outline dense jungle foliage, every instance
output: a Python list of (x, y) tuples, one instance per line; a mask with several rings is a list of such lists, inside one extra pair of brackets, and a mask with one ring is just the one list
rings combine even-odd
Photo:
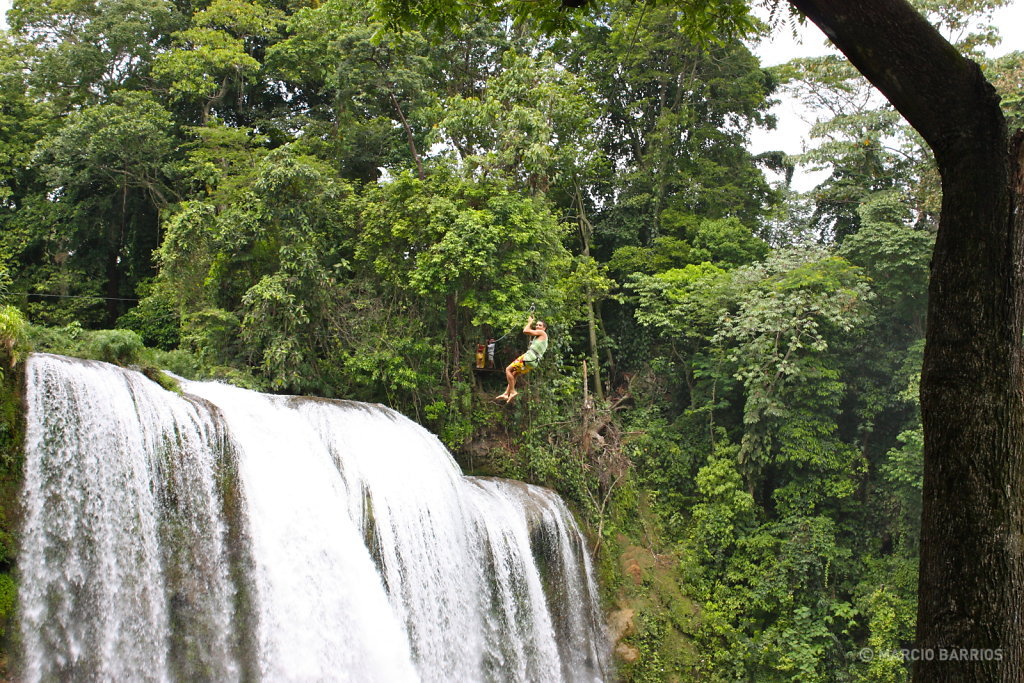
[[(913, 642), (922, 440), (917, 404), (929, 257), (940, 199), (934, 165), (916, 137), (840, 57), (806, 58), (766, 70), (739, 38), (695, 39), (676, 11), (656, 4), (607, 3), (602, 18), (560, 34), (486, 17), (467, 25), (398, 30), (368, 3), (340, 0), (16, 0), (0, 40), (0, 379), (0, 486), (6, 492), (19, 467), (16, 362), (29, 347), (235, 382), (255, 389), (386, 403), (438, 433), (469, 473), (514, 477), (553, 487), (565, 496), (592, 531), (622, 680), (906, 680), (907, 669), (895, 652)], [(996, 2), (916, 3), (985, 66), (1015, 127), (1021, 123), (1024, 55), (984, 61), (978, 48), (997, 39), (983, 21)], [(493, 404), (504, 376), (474, 370), (476, 345), (497, 337), (499, 365), (526, 348), (521, 329), (530, 305), (550, 325), (551, 349), (510, 407)], [(815, 113), (814, 147), (799, 157), (747, 151), (752, 130), (775, 125), (769, 110), (781, 88), (791, 90)], [(14, 495), (5, 493), (0, 516), (0, 641), (11, 636)], [(794, 163), (829, 170), (828, 178), (807, 194), (788, 186)]]

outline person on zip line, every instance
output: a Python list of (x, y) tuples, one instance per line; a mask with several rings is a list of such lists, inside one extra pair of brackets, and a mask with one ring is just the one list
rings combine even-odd
[(525, 375), (538, 365), (548, 346), (548, 336), (546, 332), (546, 324), (542, 321), (535, 321), (531, 313), (522, 332), (535, 338), (531, 341), (526, 352), (510, 363), (505, 370), (508, 385), (504, 393), (497, 396), (494, 400), (503, 400), (509, 403), (519, 393), (514, 390), (518, 375)]

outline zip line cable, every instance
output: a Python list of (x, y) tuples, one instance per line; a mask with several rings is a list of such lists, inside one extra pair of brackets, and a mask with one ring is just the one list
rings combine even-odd
[[(492, 344), (496, 344), (515, 332), (517, 330), (513, 329), (500, 337), (494, 340)], [(532, 314), (534, 313), (536, 307), (536, 303), (532, 303), (529, 309), (529, 313)]]
[(18, 292), (7, 292), (6, 295), (13, 296), (31, 296), (57, 298), (71, 298), (94, 299), (106, 300), (125, 301), (140, 301), (140, 299), (134, 298), (107, 297), (88, 295), (73, 295), (51, 294), (38, 293)]

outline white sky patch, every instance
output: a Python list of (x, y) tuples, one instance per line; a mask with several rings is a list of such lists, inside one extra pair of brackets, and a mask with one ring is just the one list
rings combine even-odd
[[(811, 143), (808, 133), (813, 122), (813, 114), (805, 109), (794, 97), (780, 93), (775, 96), (781, 101), (771, 111), (778, 119), (777, 128), (772, 131), (757, 129), (752, 134), (749, 149), (754, 153), (777, 150), (790, 154), (804, 153)], [(795, 58), (839, 54), (818, 28), (808, 21), (799, 26), (795, 37), (785, 22), (770, 37), (752, 49), (764, 66), (773, 66), (787, 62)], [(990, 53), (997, 56), (1018, 50), (1024, 50), (1024, 33), (1017, 28), (1024, 25), (1024, 0), (1016, 0), (1011, 4), (995, 11), (991, 23), (999, 29), (1003, 42)], [(828, 171), (811, 172), (797, 167), (792, 185), (795, 190), (808, 191), (828, 177)], [(776, 181), (781, 178), (770, 176), (770, 180)]]

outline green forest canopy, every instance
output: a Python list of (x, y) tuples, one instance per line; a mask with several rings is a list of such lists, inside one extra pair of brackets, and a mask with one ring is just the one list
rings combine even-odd
[[(418, 29), (399, 29), (352, 0), (317, 3), (18, 0), (0, 44), (0, 285), (8, 328), (25, 319), (34, 348), (168, 368), (185, 376), (224, 378), (256, 389), (383, 402), (413, 416), (439, 434), (469, 471), (516, 477), (558, 488), (592, 526), (609, 608), (632, 615), (617, 650), (622, 679), (904, 680), (908, 670), (898, 656), (857, 657), (862, 648), (890, 655), (913, 641), (919, 533), (922, 433), (917, 399), (930, 257), (940, 202), (937, 173), (920, 140), (888, 106), (864, 104), (866, 84), (845, 61), (826, 56), (763, 69), (737, 33), (766, 30), (736, 4), (734, 21), (699, 21), (668, 6), (610, 3), (570, 32), (544, 33), (568, 16), (559, 11), (518, 22), (484, 15), (468, 25), (428, 14)], [(552, 350), (528, 381), (524, 404), (502, 412), (482, 399), (501, 381), (471, 372), (475, 344), (519, 328), (530, 303), (551, 326)], [(768, 109), (783, 86), (823, 106), (816, 147), (799, 159), (747, 151), (751, 130), (774, 124)], [(970, 52), (995, 39), (991, 31), (973, 28), (986, 3), (919, 3)], [(1014, 126), (1019, 125), (1022, 58), (1018, 52), (984, 64)], [(765, 178), (798, 162), (830, 164), (831, 176), (805, 195)], [(583, 395), (583, 360), (588, 361), (596, 405)], [(519, 353), (524, 340), (512, 334), (498, 355)], [(13, 551), (5, 541), (0, 566), (9, 577)]]

